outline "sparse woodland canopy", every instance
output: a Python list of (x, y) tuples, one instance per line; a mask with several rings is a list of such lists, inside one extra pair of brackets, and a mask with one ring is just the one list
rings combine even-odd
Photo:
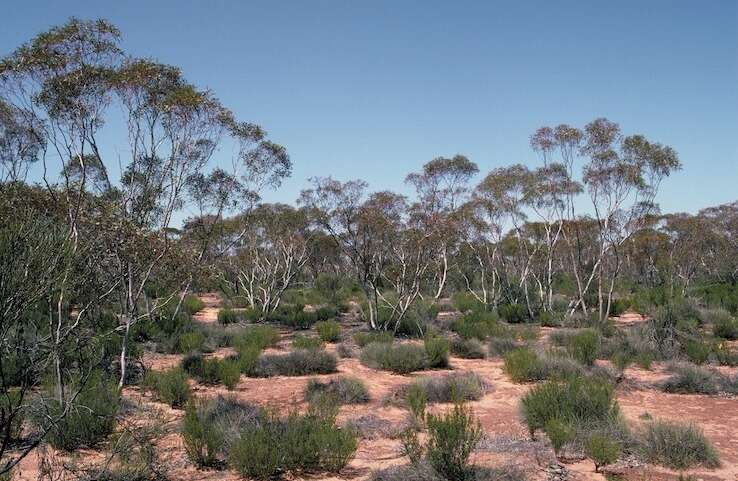
[[(120, 31), (109, 22), (73, 20), (34, 38), (0, 61), (0, 399), (0, 474), (7, 472), (58, 428), (91, 384), (106, 390), (102, 378), (114, 378), (117, 388), (140, 379), (139, 356), (144, 342), (176, 339), (172, 350), (203, 344), (189, 325), (187, 299), (192, 292), (220, 290), (256, 324), (289, 316), (299, 326), (335, 316), (304, 310), (294, 292), (319, 291), (325, 304), (335, 306), (349, 298), (370, 330), (403, 333), (426, 330), (429, 311), (450, 297), (461, 297), (510, 321), (544, 322), (578, 317), (602, 324), (629, 304), (638, 309), (712, 285), (728, 286), (720, 301), (727, 310), (738, 311), (738, 202), (705, 209), (694, 215), (661, 213), (656, 202), (660, 185), (681, 166), (675, 150), (600, 117), (583, 126), (560, 125), (540, 128), (530, 136), (532, 162), (486, 170), (462, 155), (435, 158), (404, 178), (416, 195), (371, 190), (365, 181), (315, 176), (294, 203), (263, 204), (259, 193), (277, 187), (292, 171), (287, 149), (270, 141), (262, 127), (240, 120), (210, 92), (190, 84), (177, 67), (130, 56), (120, 48)], [(39, 431), (19, 448), (14, 442), (13, 421), (29, 411), (31, 395)], [(267, 369), (242, 364), (250, 344), (243, 341), (237, 374)], [(185, 212), (196, 212), (180, 226), (175, 221)]]

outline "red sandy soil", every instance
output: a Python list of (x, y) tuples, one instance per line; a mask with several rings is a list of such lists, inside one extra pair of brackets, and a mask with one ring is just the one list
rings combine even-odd
[[(640, 418), (646, 412), (652, 417), (695, 423), (700, 426), (719, 452), (723, 466), (715, 470), (691, 470), (684, 473), (700, 480), (738, 480), (738, 439), (731, 429), (738, 425), (738, 398), (696, 395), (677, 395), (662, 393), (653, 386), (668, 376), (663, 366), (655, 365), (651, 371), (634, 368), (626, 369), (624, 381), (617, 388), (617, 396), (626, 419), (635, 430), (647, 422)], [(554, 461), (553, 452), (545, 440), (531, 441), (519, 412), (519, 399), (532, 385), (513, 384), (502, 370), (502, 361), (494, 359), (472, 360), (451, 358), (452, 369), (458, 372), (474, 371), (487, 383), (487, 392), (481, 400), (469, 403), (483, 426), (486, 436), (474, 457), (474, 463), (487, 466), (516, 465), (528, 473), (531, 479), (546, 480), (546, 467)], [(450, 370), (439, 370), (403, 376), (367, 368), (354, 358), (339, 360), (339, 372), (331, 375), (258, 379), (243, 376), (233, 392), (221, 386), (193, 386), (196, 396), (209, 397), (221, 394), (272, 408), (284, 413), (297, 409), (304, 409), (303, 391), (310, 377), (328, 379), (338, 376), (355, 376), (365, 382), (372, 400), (366, 405), (341, 407), (338, 423), (370, 413), (388, 422), (399, 431), (407, 421), (407, 410), (386, 401), (397, 388), (419, 376), (439, 376), (447, 374)], [(124, 389), (124, 397), (141, 406), (130, 416), (151, 417), (155, 413), (167, 422), (168, 433), (157, 442), (160, 458), (167, 468), (171, 480), (235, 480), (239, 477), (231, 470), (199, 470), (188, 461), (176, 425), (183, 413), (155, 401), (135, 387)], [(355, 457), (339, 476), (314, 476), (289, 478), (296, 480), (308, 479), (314, 481), (345, 480), (367, 480), (373, 470), (407, 463), (400, 452), (400, 441), (387, 436), (374, 439), (361, 439)], [(680, 474), (652, 466), (628, 466), (622, 462), (607, 468), (609, 473), (618, 474), (627, 480), (677, 480)], [(604, 475), (594, 472), (594, 465), (585, 458), (565, 464), (572, 480), (605, 480)], [(183, 356), (148, 353), (143, 361), (150, 369), (161, 370), (176, 365)], [(204, 295), (205, 309), (195, 316), (202, 322), (213, 322), (217, 317), (218, 295)], [(35, 481), (38, 470), (38, 455), (25, 459), (17, 475), (20, 480)], [(289, 343), (285, 338), (273, 352), (289, 350)], [(210, 355), (225, 356), (232, 352), (228, 349), (222, 349)], [(447, 409), (448, 405), (433, 405), (431, 411)], [(330, 344), (327, 349), (333, 351), (336, 347)], [(285, 330), (283, 338), (289, 337)]]

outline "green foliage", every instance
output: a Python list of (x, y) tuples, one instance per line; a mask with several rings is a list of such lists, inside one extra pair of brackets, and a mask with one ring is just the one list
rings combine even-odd
[[(0, 418), (5, 424), (13, 415), (13, 419), (10, 422), (8, 434), (8, 440), (12, 441), (20, 439), (25, 418), (26, 412), (26, 408), (23, 404), (23, 397), (20, 390), (16, 389), (10, 389), (5, 394), (0, 396)], [(1, 428), (0, 433), (5, 434)]]
[(456, 402), (463, 401), (477, 400), (481, 399), (484, 393), (485, 386), (480, 376), (475, 373), (464, 373), (460, 374), (451, 374), (443, 376), (424, 377), (420, 378), (409, 387), (405, 397), (409, 395), (410, 390), (416, 391), (418, 387), (424, 392), (427, 402), (434, 403)]
[(535, 352), (531, 349), (526, 347), (517, 348), (507, 353), (504, 357), (504, 369), (514, 382), (524, 382), (541, 380), (546, 378), (546, 372), (544, 364)]
[(716, 394), (720, 392), (732, 394), (738, 393), (738, 378), (734, 380), (727, 376), (715, 371), (696, 366), (685, 364), (670, 366), (671, 376), (663, 382), (662, 389), (666, 392), (688, 394), (694, 393), (705, 394)]
[(683, 345), (684, 352), (688, 359), (696, 364), (704, 364), (708, 359), (712, 351), (711, 345), (701, 340), (692, 339), (688, 339)]
[(494, 338), (490, 339), (488, 348), (490, 356), (495, 357), (503, 357), (508, 353), (520, 347), (518, 343), (514, 339), (510, 338), (502, 337), (504, 338)]
[(600, 349), (601, 341), (600, 335), (595, 330), (587, 329), (568, 338), (567, 350), (572, 357), (583, 364), (590, 366), (594, 364)]
[(357, 440), (352, 432), (338, 428), (334, 419), (309, 412), (305, 415), (292, 414), (285, 419), (268, 417), (259, 424), (242, 431), (238, 440), (234, 443), (229, 456), (229, 463), (242, 476), (259, 480), (272, 478), (278, 474), (299, 471), (317, 471), (338, 472), (351, 460), (357, 448)]
[(272, 347), (276, 345), (280, 339), (280, 334), (278, 330), (272, 326), (262, 325), (250, 327), (241, 332), (234, 337), (233, 344), (234, 348), (239, 351), (245, 348), (253, 346), (257, 347), (260, 350), (268, 347)]
[(525, 322), (528, 318), (528, 314), (524, 306), (520, 304), (514, 303), (509, 304), (502, 304), (498, 306), (497, 310), (500, 318), (510, 323), (520, 323)]
[(204, 358), (201, 354), (197, 353), (188, 355), (182, 360), (181, 365), (182, 369), (199, 382), (208, 385), (223, 384), (229, 389), (233, 389), (238, 382), (240, 377), (240, 365), (238, 359), (232, 359)]
[(724, 317), (716, 321), (713, 325), (713, 333), (715, 337), (721, 338), (729, 340), (734, 340), (738, 339), (738, 319), (728, 317)]
[(619, 410), (614, 394), (614, 388), (606, 381), (598, 378), (572, 377), (564, 381), (550, 381), (534, 387), (521, 399), (522, 414), (532, 436), (537, 430), (546, 428), (547, 423), (552, 419), (568, 424), (578, 429), (585, 426), (593, 427), (601, 424), (611, 425), (620, 421)]
[(334, 343), (340, 341), (342, 329), (340, 323), (334, 320), (329, 320), (327, 321), (321, 321), (316, 323), (315, 328), (321, 340), (325, 342)]
[(221, 308), (218, 312), (217, 319), (218, 323), (224, 325), (234, 324), (240, 322), (241, 316), (238, 312), (232, 309), (228, 308)]
[(422, 426), (425, 422), (427, 402), (427, 392), (423, 386), (419, 384), (411, 384), (407, 391), (405, 398), (409, 411), (410, 410), (415, 426)]
[(293, 349), (323, 349), (324, 347), (323, 341), (317, 337), (312, 337), (304, 336), (297, 334), (293, 338), (291, 345)]
[(328, 374), (336, 372), (337, 364), (337, 360), (334, 355), (321, 350), (309, 349), (310, 350), (300, 349), (286, 354), (264, 355), (258, 358), (254, 372), (257, 377), (270, 377), (279, 375), (286, 376), (296, 376), (322, 374)]
[(451, 352), (456, 356), (467, 359), (482, 359), (486, 357), (486, 353), (484, 347), (480, 341), (476, 339), (472, 339), (454, 338), (451, 343)]
[(396, 345), (379, 342), (369, 344), (363, 348), (360, 358), (361, 363), (368, 367), (386, 370), (399, 374), (405, 374), (416, 371), (425, 369), (428, 365), (427, 360), (427, 356), (425, 348), (416, 344), (400, 344)]
[(241, 373), (241, 365), (237, 358), (227, 358), (220, 361), (218, 365), (218, 376), (219, 382), (223, 384), (229, 390), (233, 390), (239, 382)]
[(551, 418), (546, 423), (544, 427), (545, 432), (551, 443), (557, 457), (559, 456), (563, 447), (574, 440), (576, 435), (575, 430), (568, 424), (556, 418)]
[(177, 348), (179, 353), (189, 353), (198, 351), (202, 351), (206, 340), (204, 334), (199, 331), (192, 331), (182, 334), (179, 338)]
[(238, 360), (238, 365), (241, 373), (251, 377), (255, 377), (259, 358), (263, 349), (255, 345), (248, 344), (243, 346), (239, 349)]
[(595, 463), (595, 471), (598, 472), (602, 466), (605, 466), (616, 462), (620, 455), (621, 450), (618, 442), (601, 433), (594, 433), (585, 441), (585, 454)]
[(421, 462), (424, 452), (424, 447), (422, 444), (418, 435), (418, 430), (414, 427), (407, 427), (400, 433), (401, 449), (402, 455), (407, 456), (410, 461), (413, 465), (417, 465)]
[(165, 403), (174, 408), (180, 408), (184, 407), (191, 396), (191, 390), (187, 381), (187, 373), (180, 367), (161, 372), (150, 371), (146, 373), (143, 383), (144, 387), (152, 390), (160, 401)]
[(708, 468), (715, 468), (720, 466), (719, 457), (713, 446), (705, 437), (701, 429), (694, 425), (665, 421), (655, 421), (648, 424), (643, 435), (642, 446), (644, 455), (649, 462), (680, 470), (701, 466)]
[(462, 313), (484, 311), (486, 310), (486, 306), (481, 302), (471, 293), (463, 291), (458, 291), (453, 293), (451, 297), (452, 303), (455, 309)]
[(216, 424), (207, 422), (205, 413), (206, 407), (201, 401), (191, 400), (187, 405), (181, 431), (186, 453), (192, 462), (201, 467), (217, 465), (218, 459), (218, 454), (222, 451), (224, 443), (223, 433)]
[[(52, 392), (47, 393), (46, 404), (48, 408), (48, 413), (44, 410), (36, 413), (35, 422), (40, 428), (49, 430), (47, 437), (48, 442), (55, 448), (67, 451), (73, 451), (80, 447), (94, 447), (104, 440), (113, 432), (120, 403), (120, 394), (116, 383), (112, 380), (106, 380), (102, 373), (96, 372), (91, 375), (81, 388), (78, 380), (67, 386), (69, 392), (79, 391), (76, 397), (69, 401), (68, 407), (64, 404), (60, 403)], [(66, 407), (69, 412), (57, 422), (50, 424), (51, 420), (59, 418)]]
[(469, 466), (469, 458), (483, 436), (483, 430), (470, 409), (461, 404), (457, 403), (451, 412), (439, 416), (427, 415), (428, 440), (425, 451), (430, 464), (440, 474), (450, 481), (463, 481), (467, 479), (471, 470)]
[(203, 301), (197, 296), (192, 294), (189, 294), (183, 299), (182, 308), (187, 314), (192, 315), (204, 309), (205, 305)]
[(469, 313), (458, 319), (452, 324), (451, 329), (464, 339), (475, 339), (484, 340), (491, 336), (494, 337), (512, 337), (512, 332), (499, 322), (496, 312), (476, 311)]
[(424, 347), (426, 355), (428, 368), (445, 368), (449, 366), (449, 357), (450, 343), (448, 339), (442, 337), (430, 336), (426, 336), (424, 340)]
[(326, 383), (322, 383), (316, 379), (311, 379), (306, 388), (305, 397), (311, 403), (318, 395), (329, 395), (340, 404), (361, 404), (366, 403), (370, 400), (368, 391), (365, 385), (360, 379), (353, 377), (340, 377), (332, 379)]
[(364, 347), (371, 343), (385, 343), (390, 344), (394, 342), (394, 336), (392, 332), (386, 331), (372, 331), (368, 332), (359, 332), (354, 334), (353, 339), (356, 344), (360, 347)]

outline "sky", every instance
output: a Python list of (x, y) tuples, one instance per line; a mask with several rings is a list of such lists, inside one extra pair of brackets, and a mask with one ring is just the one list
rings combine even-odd
[[(619, 123), (625, 134), (639, 133), (676, 149), (684, 168), (663, 183), (658, 200), (664, 212), (696, 210), (738, 199), (738, 2), (734, 0), (577, 1), (307, 1), (186, 1), (182, 0), (74, 1), (3, 0), (0, 55), (6, 55), (41, 31), (65, 22), (69, 17), (109, 19), (123, 31), (122, 45), (129, 54), (179, 66), (191, 83), (210, 90), (241, 119), (263, 125), (272, 140), (286, 147), (294, 164), (292, 177), (264, 198), (269, 201), (294, 202), (310, 176), (331, 176), (343, 180), (362, 178), (374, 189), (411, 193), (403, 178), (435, 157), (463, 154), (479, 165), (481, 173), (513, 163), (539, 166), (539, 159), (529, 146), (529, 136), (540, 126), (567, 123), (579, 127), (600, 116)], [(213, 162), (225, 162), (231, 152), (219, 152)]]

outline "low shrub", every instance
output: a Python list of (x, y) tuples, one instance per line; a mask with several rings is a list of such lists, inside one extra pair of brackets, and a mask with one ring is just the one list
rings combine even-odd
[(184, 333), (178, 338), (177, 348), (177, 352), (182, 353), (189, 353), (203, 350), (206, 340), (205, 336), (200, 330), (196, 330)]
[(370, 368), (386, 370), (399, 374), (405, 374), (416, 371), (425, 369), (428, 365), (426, 352), (425, 348), (416, 344), (401, 344), (395, 345), (379, 342), (381, 343), (370, 343), (362, 350), (360, 358), (361, 363)]
[(228, 308), (222, 308), (218, 311), (217, 320), (219, 324), (226, 325), (233, 324), (237, 323), (241, 321), (241, 315), (236, 311), (232, 309)]
[(254, 375), (261, 377), (270, 377), (279, 375), (286, 376), (296, 376), (322, 374), (328, 374), (336, 372), (337, 364), (337, 360), (334, 355), (321, 350), (307, 349), (299, 349), (286, 354), (268, 355), (263, 355), (258, 358), (254, 371)]
[(239, 438), (242, 431), (251, 427), (259, 425), (265, 416), (263, 410), (257, 406), (240, 402), (234, 398), (219, 395), (205, 403), (198, 403), (196, 411), (198, 421), (205, 429), (214, 428), (217, 434), (212, 435), (219, 436), (222, 441), (219, 450), (213, 450), (218, 457), (218, 464), (226, 460), (228, 451)]
[(318, 350), (323, 349), (324, 345), (322, 340), (317, 337), (312, 337), (304, 336), (297, 334), (293, 338), (291, 345), (293, 349), (305, 349)]
[(451, 329), (464, 339), (475, 339), (484, 340), (490, 337), (512, 337), (511, 331), (500, 323), (496, 312), (477, 311), (466, 314), (452, 323)]
[(325, 342), (334, 343), (340, 341), (342, 329), (340, 323), (334, 320), (329, 320), (327, 321), (321, 321), (316, 323), (315, 328), (321, 340)]
[(461, 291), (457, 291), (452, 294), (451, 299), (453, 307), (461, 313), (483, 311), (487, 309), (484, 303), (479, 301), (472, 293)]
[(451, 343), (451, 352), (456, 356), (467, 359), (482, 359), (486, 357), (486, 353), (484, 347), (480, 341), (476, 339), (472, 339), (454, 338)]
[(191, 390), (187, 380), (187, 374), (180, 366), (163, 372), (156, 372), (150, 371), (146, 373), (143, 383), (145, 387), (152, 390), (160, 401), (165, 403), (174, 408), (181, 408), (185, 406), (191, 395)]
[[(387, 468), (375, 471), (371, 475), (369, 481), (448, 481), (439, 474), (426, 461), (415, 464), (409, 464)], [(525, 473), (519, 468), (515, 466), (504, 466), (500, 467), (471, 467), (472, 472), (467, 478), (468, 481), (525, 481), (528, 479)]]
[(461, 404), (457, 403), (451, 412), (440, 415), (428, 415), (426, 423), (428, 432), (427, 443), (425, 449), (429, 464), (440, 474), (447, 479), (453, 481), (462, 481), (467, 480), (472, 469), (469, 465), (469, 458), (483, 436), (483, 430), (470, 409)]
[(550, 441), (555, 454), (558, 457), (565, 445), (573, 441), (576, 437), (576, 433), (572, 426), (556, 418), (551, 418), (546, 423), (544, 427), (545, 432)]
[(720, 392), (734, 393), (736, 389), (735, 383), (719, 372), (700, 367), (687, 364), (679, 364), (668, 367), (672, 374), (669, 378), (664, 381), (661, 386), (663, 391), (671, 393), (690, 394), (696, 393), (701, 394), (716, 394)]
[[(69, 405), (59, 402), (55, 395), (50, 392), (44, 396), (45, 409), (40, 407), (34, 413), (34, 422), (40, 428), (48, 431), (47, 440), (55, 448), (66, 451), (73, 451), (81, 447), (94, 447), (107, 438), (114, 430), (116, 423), (116, 417), (120, 404), (120, 394), (117, 384), (111, 379), (106, 379), (102, 373), (96, 372), (89, 376), (82, 387), (77, 380), (68, 385), (69, 392), (79, 392)], [(66, 408), (68, 413), (55, 423), (51, 421), (59, 417)]]
[(524, 306), (516, 303), (510, 304), (502, 304), (498, 306), (497, 310), (500, 318), (510, 323), (520, 323), (525, 322), (528, 318), (528, 314)]
[(510, 338), (492, 338), (489, 342), (489, 346), (488, 350), (491, 357), (502, 357), (521, 346), (517, 343), (514, 339)]
[(305, 397), (308, 402), (312, 402), (320, 395), (326, 395), (330, 396), (340, 404), (361, 404), (366, 403), (370, 400), (368, 391), (365, 385), (360, 379), (353, 377), (339, 377), (323, 383), (315, 379), (309, 381), (305, 391)]
[(223, 384), (228, 390), (233, 390), (239, 382), (241, 373), (241, 365), (238, 358), (226, 358), (218, 362), (218, 376), (219, 382)]
[(194, 314), (204, 309), (205, 305), (203, 301), (199, 297), (195, 295), (189, 294), (183, 299), (182, 310), (190, 315)]
[(450, 343), (448, 339), (442, 337), (432, 336), (426, 336), (424, 340), (424, 347), (426, 355), (428, 368), (445, 368), (449, 366), (449, 359)]
[(337, 353), (340, 358), (350, 358), (354, 357), (355, 354), (352, 348), (348, 345), (344, 343), (340, 343), (342, 344), (338, 344), (336, 349)]
[(205, 412), (207, 404), (193, 399), (188, 403), (182, 425), (181, 431), (185, 450), (190, 460), (198, 466), (202, 467), (209, 466), (215, 466), (218, 462), (218, 455), (222, 452), (224, 443), (224, 437), (222, 433), (215, 424), (207, 422)]
[(547, 375), (544, 364), (536, 353), (532, 349), (525, 347), (517, 348), (504, 355), (504, 369), (513, 381), (519, 383), (523, 382), (536, 381), (545, 379)]
[(701, 429), (694, 425), (665, 421), (655, 421), (648, 424), (643, 435), (642, 446), (644, 456), (649, 462), (673, 469), (681, 470), (699, 466), (707, 468), (715, 468), (720, 466), (718, 454), (712, 445), (705, 437)]
[(571, 356), (582, 364), (590, 366), (594, 364), (600, 349), (601, 339), (599, 333), (592, 329), (586, 329), (581, 332), (575, 334), (569, 338), (566, 347), (567, 350)]
[[(484, 383), (480, 376), (475, 373), (465, 373), (461, 374), (451, 374), (438, 377), (423, 377), (414, 382), (411, 386), (416, 386), (424, 392), (427, 402), (432, 403), (443, 403), (476, 400), (481, 399), (484, 393), (485, 387)], [(405, 398), (409, 390), (409, 386), (405, 390)]]
[(239, 351), (244, 348), (250, 346), (255, 346), (261, 349), (274, 346), (280, 341), (280, 334), (278, 330), (272, 326), (262, 325), (247, 328), (234, 336), (233, 345), (234, 348)]
[(354, 334), (353, 339), (356, 344), (360, 347), (364, 347), (371, 343), (384, 343), (391, 344), (394, 340), (394, 336), (392, 332), (384, 331), (372, 331), (368, 332), (361, 332)]
[(180, 365), (184, 371), (195, 379), (200, 383), (210, 385), (223, 384), (229, 389), (233, 389), (238, 382), (240, 377), (240, 365), (237, 359), (204, 358), (201, 354), (197, 353), (188, 355), (182, 360)]
[(414, 428), (419, 428), (423, 426), (425, 422), (427, 402), (428, 402), (427, 393), (424, 387), (419, 384), (415, 383), (409, 386), (405, 395), (405, 401), (410, 412)]
[(713, 333), (715, 337), (721, 338), (729, 340), (734, 340), (738, 339), (738, 319), (733, 318), (729, 317), (725, 317), (716, 321), (713, 326)]
[(620, 446), (618, 442), (603, 434), (599, 433), (594, 433), (585, 441), (585, 454), (595, 463), (595, 472), (599, 472), (601, 467), (615, 463), (619, 457), (621, 452)]
[(711, 345), (701, 340), (689, 339), (683, 344), (683, 349), (685, 354), (690, 361), (696, 364), (704, 364), (708, 359), (712, 351)]
[(267, 417), (258, 425), (245, 429), (230, 450), (229, 463), (242, 476), (259, 480), (273, 478), (278, 474), (299, 471), (315, 471), (338, 472), (348, 463), (355, 453), (357, 446), (356, 436), (352, 432), (336, 427), (334, 418), (328, 418), (309, 412), (305, 415), (292, 414), (285, 419)]

